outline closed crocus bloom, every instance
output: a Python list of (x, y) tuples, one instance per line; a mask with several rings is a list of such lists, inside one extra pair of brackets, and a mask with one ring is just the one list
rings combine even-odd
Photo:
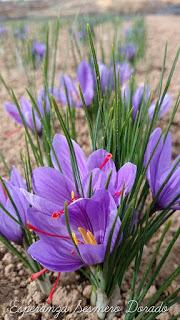
[(98, 66), (99, 66), (99, 70), (101, 83), (101, 88), (104, 93), (108, 88), (109, 86), (110, 71), (108, 67), (104, 64), (103, 63), (99, 63)]
[(140, 107), (143, 100), (146, 103), (150, 97), (151, 92), (150, 91), (149, 87), (145, 85), (141, 85), (139, 86), (138, 86), (133, 96), (132, 103), (133, 101), (133, 118), (135, 118), (138, 110), (139, 110)]
[(128, 43), (126, 44), (122, 47), (120, 49), (121, 54), (123, 57), (125, 59), (131, 62), (133, 61), (137, 53), (137, 49), (135, 45), (132, 43)]
[[(28, 213), (28, 219), (30, 222), (32, 230), (36, 231), (41, 239), (35, 243), (29, 248), (28, 253), (37, 261), (47, 269), (57, 272), (71, 272), (87, 266), (95, 265), (103, 262), (110, 233), (117, 214), (117, 208), (115, 203), (108, 191), (100, 190), (90, 199), (80, 199), (69, 205), (68, 210), (69, 222), (72, 233), (72, 239), (69, 235), (64, 216), (59, 220), (53, 221), (46, 215), (41, 223), (41, 216), (36, 209), (30, 209)], [(111, 251), (113, 249), (121, 223), (118, 217), (115, 227), (112, 239)]]
[(77, 189), (72, 168), (71, 158), (68, 144), (64, 135), (56, 134), (53, 140), (53, 149), (51, 152), (51, 158), (54, 168), (42, 167), (33, 170), (33, 186), (34, 194), (26, 192), (24, 189), (22, 191), (26, 198), (32, 206), (42, 213), (53, 217), (58, 218), (64, 214), (64, 204), (65, 200), (69, 204), (82, 197), (88, 197), (89, 184), (91, 179), (92, 193), (96, 192), (100, 189), (105, 189), (108, 179), (110, 178), (108, 189), (115, 201), (117, 205), (119, 205), (121, 197), (127, 195), (131, 190), (135, 180), (136, 174), (136, 166), (129, 162), (125, 164), (117, 171), (111, 154), (105, 150), (101, 149), (92, 152), (88, 158), (85, 155), (83, 151), (75, 141), (72, 141), (82, 184), (83, 194)]
[(46, 50), (46, 46), (45, 43), (37, 41), (38, 40), (34, 40), (33, 42), (32, 51), (33, 55), (39, 59), (40, 60), (42, 60), (44, 58)]
[(133, 68), (126, 62), (125, 62), (121, 64), (118, 63), (116, 66), (117, 77), (119, 77), (120, 83), (122, 85), (129, 80), (132, 75), (133, 72)]
[(9, 216), (6, 213), (3, 208), (12, 216), (18, 221), (24, 225), (26, 224), (27, 212), (29, 205), (27, 201), (23, 195), (20, 191), (20, 188), (26, 188), (24, 181), (15, 167), (13, 167), (10, 177), (9, 181), (5, 181), (6, 186), (12, 198), (17, 209), (18, 213), (17, 213), (2, 184), (0, 184), (0, 203), (3, 205), (0, 209), (0, 232), (5, 238), (18, 244), (21, 244), (23, 240), (23, 234), (22, 227)]
[(50, 112), (50, 103), (48, 95), (45, 91), (46, 90), (41, 90), (38, 95), (37, 100), (38, 109), (39, 109), (41, 116), (44, 117), (44, 115)]
[(126, 85), (122, 86), (121, 93), (122, 99), (128, 106), (130, 102), (130, 97), (131, 99), (130, 94), (130, 90), (129, 85)]
[[(180, 159), (179, 155), (173, 162), (172, 159), (172, 147), (171, 134), (169, 133), (165, 139), (162, 135), (162, 131), (159, 127), (153, 131), (150, 137), (147, 147), (145, 155), (145, 166), (149, 163), (147, 171), (147, 177), (153, 198), (157, 197), (156, 202), (156, 208), (159, 209), (168, 208), (169, 206), (173, 209), (180, 209), (180, 168), (179, 163)], [(174, 170), (168, 180), (167, 178), (172, 170)], [(161, 192), (159, 192), (164, 182), (165, 184)]]
[(55, 95), (62, 104), (63, 105), (68, 105), (68, 104), (73, 107), (82, 107), (82, 101), (79, 92), (79, 86), (80, 86), (86, 105), (89, 106), (92, 102), (94, 95), (94, 83), (93, 74), (90, 66), (86, 61), (82, 61), (79, 65), (77, 71), (77, 78), (74, 80), (69, 77), (70, 76), (64, 75), (61, 78), (61, 84), (59, 92), (59, 97), (56, 89), (55, 94)]
[[(24, 120), (28, 128), (34, 132), (36, 128), (38, 134), (41, 135), (42, 129), (41, 123), (36, 111), (34, 109), (34, 118), (33, 115), (32, 106), (29, 100), (24, 97), (21, 97), (20, 100), (21, 111), (24, 118)], [(9, 102), (6, 102), (4, 105), (5, 109), (9, 114), (17, 123), (22, 125), (23, 123), (23, 122), (19, 113), (17, 106)], [(34, 122), (35, 119), (35, 124)]]
[[(169, 110), (172, 105), (172, 99), (171, 95), (170, 95), (167, 93), (162, 100), (162, 98), (159, 99), (158, 108), (158, 117), (159, 119), (163, 117)], [(148, 113), (149, 113), (149, 117), (152, 121), (153, 117), (155, 111), (157, 101), (153, 101), (149, 108)]]

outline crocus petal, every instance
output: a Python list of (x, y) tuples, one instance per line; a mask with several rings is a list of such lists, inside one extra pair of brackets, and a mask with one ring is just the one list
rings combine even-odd
[(38, 95), (37, 100), (37, 102), (38, 108), (42, 117), (44, 117), (44, 115), (50, 112), (50, 103), (48, 95), (46, 95), (45, 90), (41, 90)]
[[(158, 109), (159, 107), (158, 113), (158, 117), (161, 118), (168, 112), (172, 104), (172, 97), (168, 94), (167, 93), (164, 97), (164, 98), (161, 103), (161, 106), (159, 103)], [(156, 102), (153, 102), (150, 106), (148, 111), (149, 115), (149, 118), (152, 120), (155, 110), (156, 106)], [(161, 102), (161, 97), (160, 100)]]
[(29, 208), (27, 211), (27, 222), (31, 225), (36, 228), (36, 232), (41, 240), (42, 239), (43, 239), (47, 241), (52, 238), (60, 240), (60, 236), (64, 236), (69, 237), (68, 231), (66, 227), (62, 227), (64, 228), (62, 229), (61, 217), (56, 219), (44, 214), (42, 217), (42, 212), (37, 210), (33, 208)]
[(0, 182), (0, 201), (3, 206), (5, 206), (6, 203), (8, 198), (7, 194), (2, 184)]
[(61, 78), (61, 86), (59, 92), (59, 99), (62, 104), (66, 106), (69, 103), (70, 106), (73, 107), (75, 106), (75, 100), (76, 102), (79, 98), (78, 97), (78, 92), (75, 87), (74, 82), (68, 75), (63, 75)]
[[(88, 174), (82, 182), (84, 194), (87, 198), (88, 196), (89, 188), (90, 184), (90, 180), (91, 182), (92, 191), (93, 193), (100, 189), (105, 189), (107, 181), (108, 181), (108, 175), (103, 171), (98, 168), (95, 168)], [(110, 179), (108, 190), (114, 190), (113, 186)]]
[(103, 244), (93, 245), (87, 244), (83, 245), (78, 245), (78, 246), (80, 253), (80, 254), (85, 265), (89, 266), (92, 265), (98, 264), (103, 262), (106, 248)]
[(136, 173), (137, 169), (136, 165), (135, 165), (130, 162), (128, 162), (120, 168), (117, 174), (116, 188), (115, 192), (119, 192), (123, 190), (123, 194), (126, 195), (130, 192), (132, 188), (136, 177)]
[(83, 266), (83, 262), (82, 261), (77, 254), (75, 248), (71, 242), (55, 239), (57, 240), (52, 240), (46, 241), (40, 240), (33, 244), (28, 250), (28, 254), (32, 256), (34, 260), (38, 261), (40, 264), (49, 270), (56, 272), (70, 272), (75, 271), (79, 269)]
[[(77, 77), (80, 84), (81, 89), (85, 100), (86, 105), (88, 106), (91, 104), (94, 94), (94, 87), (93, 74), (90, 66), (86, 61), (82, 61), (79, 65), (77, 71)], [(81, 100), (77, 106), (82, 106), (82, 103)]]
[(103, 92), (105, 92), (108, 88), (109, 83), (110, 71), (106, 65), (102, 63), (99, 63), (98, 66), (99, 66), (99, 70), (101, 82), (101, 87)]
[(17, 187), (26, 189), (26, 187), (25, 183), (23, 179), (18, 171), (15, 166), (13, 166), (11, 172), (10, 176), (10, 180), (9, 180), (11, 184)]
[(117, 77), (119, 77), (120, 83), (122, 85), (127, 81), (129, 80), (133, 72), (133, 68), (126, 62), (125, 62), (121, 64), (117, 63), (116, 67)]
[[(158, 206), (161, 208), (167, 208), (171, 203), (171, 208), (176, 208), (177, 210), (180, 206), (180, 167), (176, 167), (175, 171), (174, 172), (168, 180), (165, 185), (158, 197)], [(174, 166), (174, 164), (172, 164), (170, 168), (163, 174), (158, 182), (157, 181), (156, 188), (156, 192), (157, 194), (159, 190), (163, 184), (166, 180), (166, 179), (173, 168)], [(175, 202), (172, 204), (173, 200)]]
[[(89, 171), (91, 172), (93, 169), (98, 168), (105, 172), (107, 176), (109, 175), (112, 170), (111, 182), (115, 182), (116, 176), (116, 170), (114, 162), (112, 159), (110, 159), (105, 163), (104, 161), (109, 154), (106, 150), (102, 149), (99, 149), (93, 152), (92, 152), (88, 158), (87, 165)], [(103, 164), (104, 163), (104, 166)]]
[[(130, 162), (127, 162), (120, 168), (117, 174), (117, 179), (116, 184), (115, 193), (119, 192), (120, 193), (122, 192), (125, 197), (130, 192), (131, 192), (136, 176), (137, 166)], [(120, 201), (121, 195), (118, 197), (114, 197), (116, 198), (114, 199), (118, 198), (119, 202)]]
[(33, 189), (34, 191), (37, 195), (57, 204), (59, 204), (60, 208), (64, 206), (65, 201), (69, 201), (71, 198), (71, 193), (73, 190), (73, 185), (71, 181), (58, 171), (56, 169), (45, 167), (41, 167), (33, 170)]
[(133, 118), (135, 119), (137, 112), (138, 111), (143, 100), (144, 100), (145, 104), (147, 102), (149, 98), (151, 93), (149, 87), (144, 85), (139, 85), (141, 86), (138, 86), (133, 96)]
[(52, 213), (60, 210), (64, 208), (62, 207), (60, 207), (60, 205), (44, 198), (28, 192), (26, 190), (22, 189), (20, 189), (21, 192), (24, 196), (28, 202), (32, 207), (37, 209), (39, 211), (50, 216), (52, 215)]
[(156, 191), (155, 192), (157, 179), (159, 179), (163, 172), (167, 170), (170, 165), (171, 157), (171, 137), (170, 132), (167, 136), (165, 141), (163, 141), (163, 137), (160, 138), (162, 131), (160, 128), (156, 128), (151, 135), (149, 140), (145, 154), (145, 165), (147, 165), (151, 157), (151, 159), (147, 171), (147, 177), (150, 187), (152, 191), (153, 195), (155, 195)]
[[(0, 234), (2, 234), (5, 238), (18, 244), (21, 244), (22, 242), (22, 236), (23, 238), (22, 230), (19, 224), (17, 223), (11, 218), (1, 209), (0, 210)], [(14, 217), (14, 212), (10, 212)], [(15, 217), (16, 218), (17, 218), (16, 214)]]
[[(51, 152), (51, 156), (52, 162), (54, 166), (58, 171), (59, 169), (58, 163), (59, 163), (62, 171), (65, 176), (69, 177), (69, 178), (73, 183), (74, 185), (74, 178), (72, 170), (71, 159), (69, 148), (69, 146), (66, 139), (63, 135), (59, 134), (56, 134), (53, 140), (53, 146), (54, 152), (52, 149)], [(87, 175), (86, 160), (85, 154), (78, 144), (74, 141), (72, 140), (73, 145), (78, 167), (79, 169), (81, 179), (85, 176)], [(55, 151), (56, 157), (54, 154)]]
[(22, 121), (17, 108), (16, 105), (13, 104), (9, 102), (6, 102), (4, 105), (5, 109), (9, 114), (18, 124), (22, 124)]

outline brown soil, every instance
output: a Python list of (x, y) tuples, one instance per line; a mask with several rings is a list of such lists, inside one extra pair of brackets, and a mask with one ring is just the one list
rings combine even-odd
[[(172, 16), (147, 16), (146, 21), (148, 32), (148, 46), (146, 58), (138, 67), (138, 76), (140, 81), (144, 81), (145, 74), (148, 70), (148, 77), (153, 88), (156, 88), (160, 75), (163, 52), (166, 41), (168, 42), (167, 75), (179, 44), (180, 34), (179, 23), (180, 25), (180, 18)], [(29, 284), (29, 276), (20, 263), (17, 262), (15, 258), (11, 256), (1, 244), (0, 246), (0, 320), (20, 319), (21, 314), (17, 314), (10, 315), (9, 309), (12, 300), (16, 299), (20, 300), (19, 304), (25, 306), (29, 305), (38, 306), (45, 304), (45, 299), (34, 283)], [(4, 88), (0, 85), (0, 101), (1, 105), (0, 112), (1, 125), (0, 126), (0, 150), (6, 157), (9, 165), (20, 165), (20, 152), (23, 148), (24, 144), (23, 139), (23, 129), (19, 129), (9, 118), (4, 111), (2, 105), (4, 101), (9, 99)], [(54, 298), (54, 304), (60, 303), (61, 307), (67, 305), (73, 310), (79, 300), (82, 300), (82, 305), (89, 305), (90, 288), (88, 283), (77, 274), (73, 274), (67, 275), (62, 275), (61, 279), (60, 286)], [(11, 48), (9, 46), (6, 52), (0, 56), (0, 70), (10, 86), (14, 88), (18, 96), (24, 93), (26, 81), (23, 71), (18, 70), (12, 60)], [(179, 154), (180, 130), (179, 132), (180, 110), (177, 114), (172, 127), (174, 147), (174, 154)], [(161, 279), (178, 264), (179, 243), (177, 243), (167, 265), (162, 272)], [(178, 64), (171, 86), (170, 91), (173, 95), (174, 99), (177, 97), (180, 86), (180, 79), (178, 75), (180, 71), (180, 64)], [(119, 302), (123, 309), (127, 301), (127, 293), (130, 283), (130, 271), (125, 280), (121, 289), (121, 301)], [(80, 314), (69, 312), (69, 314), (64, 314), (58, 319), (89, 319), (93, 320), (97, 319), (96, 315), (91, 314), (86, 317), (84, 314)], [(24, 319), (48, 320), (54, 319), (54, 315), (48, 313), (25, 315)], [(147, 265), (147, 259), (151, 254), (158, 237), (157, 235), (146, 249), (144, 260), (144, 265)], [(180, 311), (178, 305), (171, 309), (169, 313), (162, 315), (159, 319), (166, 320), (170, 319), (171, 315)], [(104, 42), (109, 43), (111, 31), (108, 25), (103, 27), (103, 36)], [(66, 60), (64, 49), (60, 54), (61, 61), (58, 62), (58, 68), (60, 71)], [(179, 218), (177, 214), (174, 218), (174, 223), (169, 237), (173, 234), (179, 224)], [(81, 129), (80, 141), (84, 146), (87, 138), (86, 133)], [(159, 279), (151, 289), (151, 295), (161, 283)], [(6, 173), (2, 164), (0, 165), (1, 175)], [(179, 284), (176, 282), (169, 288), (169, 292)], [(123, 319), (123, 312), (114, 319)], [(40, 85), (41, 81), (41, 77), (37, 74), (37, 81)], [(66, 33), (63, 29), (61, 39), (64, 39)], [(73, 63), (70, 63), (69, 69), (73, 68)], [(8, 61), (8, 70), (6, 67)], [(85, 149), (89, 147), (86, 144)], [(165, 242), (164, 248), (167, 246)]]

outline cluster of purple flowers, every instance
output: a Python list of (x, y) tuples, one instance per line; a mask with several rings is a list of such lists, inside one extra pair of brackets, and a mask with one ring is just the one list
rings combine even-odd
[(126, 85), (122, 87), (122, 98), (125, 102), (125, 103), (133, 107), (132, 111), (133, 119), (135, 119), (138, 112), (139, 113), (140, 112), (140, 108), (143, 102), (144, 102), (145, 105), (150, 99), (151, 103), (148, 109), (148, 113), (150, 120), (152, 120), (156, 107), (157, 102), (158, 104), (158, 117), (159, 119), (163, 117), (169, 110), (172, 105), (172, 98), (170, 94), (166, 93), (164, 97), (160, 97), (160, 99), (152, 98), (152, 94), (150, 88), (146, 85), (139, 85), (136, 89), (132, 97), (132, 105), (131, 102), (131, 91), (129, 86), (127, 85)]
[[(92, 152), (87, 158), (78, 144), (72, 140), (83, 188), (83, 195), (77, 190), (72, 169), (70, 152), (68, 144), (64, 136), (58, 134), (54, 137), (51, 158), (54, 168), (42, 167), (34, 169), (32, 178), (33, 186), (33, 193), (28, 192), (22, 179), (17, 171), (13, 168), (10, 179), (6, 184), (18, 209), (23, 224), (28, 223), (29, 228), (35, 231), (40, 239), (29, 248), (29, 254), (46, 268), (53, 271), (72, 271), (87, 265), (97, 264), (103, 261), (109, 234), (117, 214), (117, 208), (120, 204), (121, 197), (126, 197), (131, 192), (136, 176), (136, 166), (128, 161), (117, 171), (111, 154), (102, 149)], [(158, 210), (169, 206), (173, 209), (180, 208), (180, 202), (176, 198), (179, 193), (180, 177), (178, 158), (171, 163), (171, 137), (169, 133), (165, 140), (159, 127), (151, 135), (145, 155), (145, 165), (148, 164), (147, 179)], [(18, 243), (22, 242), (22, 228), (6, 215), (1, 207), (1, 227), (0, 232), (9, 239)], [(3, 188), (1, 186), (1, 203), (13, 217), (17, 215)], [(65, 220), (64, 209), (65, 202), (68, 206), (68, 212), (71, 231), (71, 236), (69, 235)], [(112, 250), (121, 224), (118, 217), (112, 241)], [(175, 164), (177, 162), (174, 172), (161, 191), (162, 185)], [(89, 188), (91, 180), (91, 195), (89, 199)], [(160, 142), (156, 149), (158, 138)]]
[[(86, 61), (82, 61), (79, 65), (77, 69), (77, 75), (76, 79), (73, 79), (67, 75), (62, 75), (60, 83), (60, 87), (54, 90), (54, 95), (57, 101), (61, 103), (65, 107), (68, 103), (72, 107), (82, 107), (82, 100), (79, 93), (79, 86), (80, 86), (84, 99), (86, 106), (90, 106), (93, 100), (95, 94), (96, 80), (95, 72), (92, 66)], [(99, 63), (99, 68), (102, 92), (105, 92), (107, 90), (111, 91), (114, 90), (114, 72), (113, 67), (109, 67), (104, 64)], [(126, 62), (122, 63), (116, 63), (116, 76), (118, 80), (121, 85), (125, 84), (130, 78), (133, 72), (132, 67)]]

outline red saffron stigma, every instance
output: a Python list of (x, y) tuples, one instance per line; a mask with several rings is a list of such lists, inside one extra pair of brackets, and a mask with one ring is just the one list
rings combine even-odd
[(49, 304), (52, 302), (53, 296), (58, 285), (58, 284), (60, 277), (61, 273), (59, 271), (57, 278), (53, 287), (50, 292), (48, 297), (47, 302)]
[[(62, 209), (63, 210), (56, 211), (52, 213), (51, 217), (55, 219), (57, 219), (61, 217), (61, 215), (65, 214), (64, 213), (64, 210)], [(71, 200), (67, 201), (67, 203), (68, 205), (72, 203), (80, 197), (74, 195), (74, 193), (73, 191)]]
[(46, 235), (47, 236), (60, 238), (66, 240), (71, 240), (71, 238), (67, 236), (63, 236), (47, 232), (35, 227), (35, 226), (32, 225), (28, 223), (27, 225), (26, 223), (27, 228), (34, 231), (39, 233), (42, 234)]
[(35, 273), (31, 275), (30, 280), (33, 281), (35, 280), (48, 271), (45, 267), (44, 269), (40, 270), (40, 271)]
[(60, 217), (60, 216), (64, 214), (64, 210), (60, 210), (60, 211), (53, 212), (51, 216), (52, 218), (56, 219)]
[(102, 171), (103, 168), (106, 164), (112, 157), (112, 155), (113, 154), (109, 153), (105, 156), (104, 160), (99, 167)]
[(123, 191), (124, 190), (117, 192), (114, 193), (114, 197), (118, 197), (122, 195)]

